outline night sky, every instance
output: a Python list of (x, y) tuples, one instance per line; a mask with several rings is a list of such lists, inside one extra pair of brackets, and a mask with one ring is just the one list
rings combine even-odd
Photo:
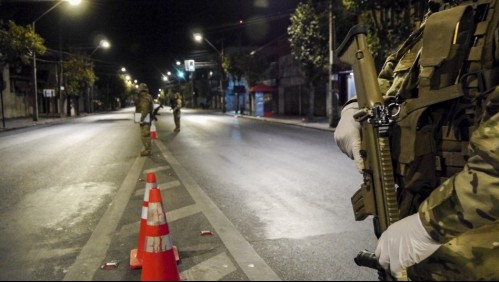
[[(278, 37), (285, 35), (290, 16), (300, 0), (85, 0), (80, 6), (72, 7), (67, 3), (63, 3), (52, 11), (36, 21), (36, 31), (46, 40), (45, 45), (51, 49), (68, 51), (72, 48), (91, 53), (102, 37), (111, 41), (112, 48), (108, 50), (98, 49), (92, 57), (107, 73), (115, 70), (124, 65), (134, 77), (155, 87), (161, 85), (161, 74), (171, 67), (176, 60), (193, 59), (204, 53), (215, 52), (207, 43), (200, 44), (193, 41), (192, 36), (193, 31), (201, 31), (210, 42), (220, 50), (222, 45), (226, 48), (232, 46), (248, 46), (257, 48)], [(4, 20), (9, 19), (14, 20), (19, 25), (28, 25), (57, 3), (57, 1), (37, 0), (0, 0), (0, 15)]]

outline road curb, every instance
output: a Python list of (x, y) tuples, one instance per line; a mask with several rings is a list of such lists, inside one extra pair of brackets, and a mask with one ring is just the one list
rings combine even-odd
[(333, 132), (335, 131), (335, 127), (327, 127), (318, 125), (313, 123), (299, 122), (282, 119), (273, 118), (261, 117), (251, 116), (247, 115), (243, 115), (235, 114), (237, 115), (229, 114), (225, 114), (229, 116), (233, 116), (237, 118), (243, 118), (257, 120), (265, 122), (275, 123), (279, 123), (288, 125), (292, 125), (307, 128), (316, 129), (320, 130)]

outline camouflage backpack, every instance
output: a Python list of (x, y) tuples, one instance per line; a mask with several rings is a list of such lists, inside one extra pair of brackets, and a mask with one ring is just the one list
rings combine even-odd
[[(470, 134), (478, 124), (483, 114), (485, 100), (492, 91), (499, 91), (495, 88), (499, 83), (499, 44), (493, 40), (498, 40), (499, 12), (497, 5), (498, 0), (465, 1), (454, 7), (431, 14), (422, 25), (388, 61), (396, 62), (393, 81), (390, 89), (386, 94), (397, 103), (402, 105), (397, 123), (392, 132), (392, 155), (396, 164), (394, 167), (399, 189), (399, 204), (402, 217), (415, 213), (421, 202), (437, 187), (449, 177), (462, 170), (469, 155), (468, 148)], [(381, 71), (380, 78), (385, 74)]]

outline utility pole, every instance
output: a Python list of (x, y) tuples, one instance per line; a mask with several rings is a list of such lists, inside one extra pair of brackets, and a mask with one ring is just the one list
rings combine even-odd
[(59, 105), (59, 114), (61, 118), (66, 116), (66, 113), (64, 105), (65, 100), (65, 96), (63, 90), (64, 86), (63, 75), (63, 62), (62, 41), (62, 24), (60, 24), (59, 27), (59, 66), (58, 73), (59, 71), (58, 79), (58, 83)]
[(194, 40), (198, 42), (202, 42), (203, 40), (210, 45), (210, 47), (214, 49), (217, 53), (220, 63), (220, 80), (219, 85), (220, 89), (222, 112), (225, 113), (226, 111), (225, 95), (225, 91), (223, 90), (224, 72), (223, 66), (224, 54), (224, 39), (221, 40), (222, 44), (220, 52), (209, 40), (205, 38), (199, 33), (195, 33), (194, 35), (193, 33)]
[(221, 70), (220, 87), (221, 94), (222, 112), (224, 113), (226, 112), (225, 93), (224, 89), (223, 91), (224, 72), (223, 66), (224, 54), (224, 43), (222, 38), (222, 46), (220, 54), (220, 72)]
[(339, 121), (340, 117), (339, 101), (337, 85), (338, 81), (338, 73), (334, 70), (336, 70), (335, 63), (336, 63), (334, 50), (336, 46), (335, 17), (332, 9), (334, 5), (333, 0), (330, 0), (329, 7), (329, 70), (328, 89), (327, 104), (327, 108), (329, 119), (329, 127), (336, 127)]
[(4, 75), (4, 68), (5, 68), (3, 63), (0, 63), (0, 99), (2, 115), (2, 120), (3, 128), (6, 128), (5, 121), (4, 107), (3, 98), (3, 91), (6, 87), (5, 88)]

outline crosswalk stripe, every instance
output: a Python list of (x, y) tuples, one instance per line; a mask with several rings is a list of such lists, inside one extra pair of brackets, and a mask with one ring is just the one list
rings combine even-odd
[[(171, 211), (166, 212), (166, 217), (169, 224), (175, 221), (195, 214), (201, 212), (200, 208), (196, 204), (191, 205)], [(129, 224), (123, 225), (117, 233), (117, 237), (124, 238), (134, 235), (140, 232), (140, 220)]]
[(190, 205), (185, 207), (166, 212), (166, 216), (167, 220), (169, 223), (195, 214), (201, 212), (201, 210), (199, 206), (195, 204), (194, 205)]
[[(163, 183), (158, 184), (158, 188), (162, 191), (174, 188), (180, 186), (181, 184), (178, 180), (174, 180), (169, 182)], [(144, 189), (140, 189), (135, 192), (134, 196), (143, 196), (143, 195), (145, 191), (145, 187)]]
[(147, 173), (156, 173), (162, 171), (171, 169), (172, 168), (168, 165), (164, 166), (162, 166), (155, 168), (144, 170), (144, 175), (147, 175)]
[(218, 281), (227, 275), (237, 270), (232, 262), (225, 252), (224, 252), (200, 263), (180, 273), (180, 275), (184, 281)]

